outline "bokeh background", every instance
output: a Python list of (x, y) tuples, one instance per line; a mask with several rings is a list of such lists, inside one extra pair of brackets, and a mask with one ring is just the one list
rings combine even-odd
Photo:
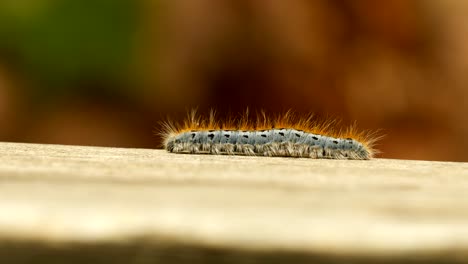
[(301, 113), (313, 112), (320, 116), (333, 116), (342, 119), (345, 124), (357, 120), (359, 127), (365, 129), (382, 129), (386, 136), (379, 146), (385, 158), (468, 161), (468, 101), (468, 0), (397, 0), (385, 1), (363, 0), (296, 0), (292, 1), (210, 0), (132, 0), (99, 0), (87, 1), (65, 0), (0, 0), (0, 141), (156, 148), (160, 142), (153, 132), (159, 121), (169, 116), (179, 121), (189, 108), (198, 107), (201, 113), (215, 107), (221, 115), (241, 112), (246, 108), (277, 113), (291, 108)]

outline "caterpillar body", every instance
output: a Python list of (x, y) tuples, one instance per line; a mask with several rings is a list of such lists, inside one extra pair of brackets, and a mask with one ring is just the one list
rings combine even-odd
[(219, 154), (238, 155), (294, 157), (341, 159), (367, 160), (373, 157), (376, 151), (373, 147), (378, 138), (371, 132), (357, 132), (354, 125), (344, 130), (335, 130), (336, 121), (313, 121), (313, 115), (302, 118), (290, 112), (270, 119), (263, 113), (257, 117), (256, 122), (249, 122), (248, 112), (238, 120), (230, 120), (221, 124), (216, 119), (213, 111), (208, 120), (196, 116), (196, 112), (192, 111), (182, 127), (170, 122), (163, 123), (163, 128), (162, 134), (164, 147), (168, 152), (179, 153), (208, 154)]

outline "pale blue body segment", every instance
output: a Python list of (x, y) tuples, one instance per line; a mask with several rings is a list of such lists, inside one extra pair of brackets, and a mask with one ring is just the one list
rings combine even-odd
[(179, 153), (195, 153), (245, 155), (278, 156), (307, 157), (312, 158), (347, 159), (369, 159), (371, 156), (370, 152), (362, 143), (350, 138), (337, 138), (310, 133), (294, 129), (284, 128), (258, 131), (224, 130), (209, 130), (189, 131), (177, 134), (168, 138), (165, 144), (166, 149), (170, 152)]

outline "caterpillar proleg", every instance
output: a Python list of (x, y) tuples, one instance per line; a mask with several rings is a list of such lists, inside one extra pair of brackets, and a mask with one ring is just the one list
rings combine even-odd
[(269, 119), (264, 112), (257, 114), (256, 121), (250, 121), (248, 111), (241, 117), (237, 119), (231, 119), (225, 122), (219, 122), (216, 118), (213, 110), (208, 118), (198, 117), (196, 111), (192, 111), (182, 126), (168, 121), (163, 124), (163, 129), (160, 133), (163, 139), (164, 148), (169, 152), (176, 153), (246, 155), (258, 156), (305, 157), (310, 158), (345, 159), (366, 160), (372, 158), (377, 151), (373, 148), (379, 138), (374, 133), (366, 131), (357, 131), (356, 126), (352, 125), (345, 129), (336, 129), (337, 121), (314, 121), (313, 115), (302, 117), (295, 114), (290, 111)]

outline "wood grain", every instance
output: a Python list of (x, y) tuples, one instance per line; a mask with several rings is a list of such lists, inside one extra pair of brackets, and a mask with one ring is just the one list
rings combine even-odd
[(330, 263), (343, 262), (370, 263), (377, 261), (392, 263), (401, 262), (468, 262), (468, 163), (376, 159), (368, 161), (313, 160), (308, 159), (171, 154), (161, 150), (90, 147), (11, 143), (0, 143), (0, 258), (15, 262), (33, 262), (39, 258), (70, 263), (88, 261), (103, 263), (112, 259), (112, 263), (147, 263), (155, 260), (188, 263), (210, 262), (215, 263), (282, 263), (286, 261)]

